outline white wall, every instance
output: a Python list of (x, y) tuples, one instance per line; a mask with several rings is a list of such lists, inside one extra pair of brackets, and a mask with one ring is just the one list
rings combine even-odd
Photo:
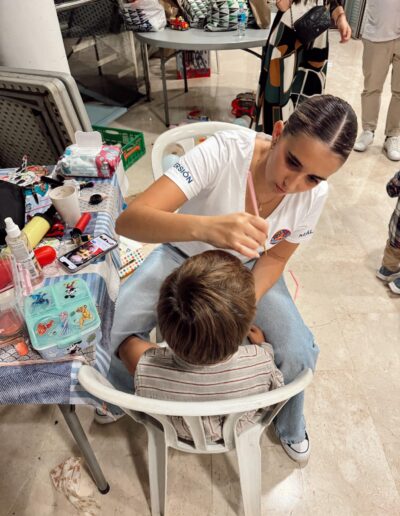
[(11, 67), (37, 69), (70, 73), (54, 4), (54, 0), (0, 0), (0, 65)]

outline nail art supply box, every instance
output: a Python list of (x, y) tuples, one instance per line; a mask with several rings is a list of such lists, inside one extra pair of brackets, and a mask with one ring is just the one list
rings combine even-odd
[(68, 355), (84, 355), (90, 362), (94, 360), (95, 345), (100, 337), (100, 319), (91, 294), (84, 280), (79, 278), (75, 279), (62, 280), (52, 285), (38, 289), (31, 295), (25, 298), (24, 305), (25, 318), (33, 348), (46, 360), (56, 359)]

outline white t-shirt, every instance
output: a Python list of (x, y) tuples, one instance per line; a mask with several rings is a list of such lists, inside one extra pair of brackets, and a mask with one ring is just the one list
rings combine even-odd
[(393, 40), (400, 37), (400, 0), (367, 0), (367, 2), (365, 14), (366, 20), (362, 35), (364, 39), (374, 42), (383, 42)]
[[(218, 132), (180, 158), (179, 162), (165, 172), (166, 176), (176, 183), (189, 200), (179, 209), (179, 213), (198, 215), (219, 215), (245, 211), (245, 203), (247, 176), (253, 154), (256, 136), (265, 137), (259, 133), (238, 130)], [(328, 191), (328, 185), (324, 180), (311, 190), (302, 193), (286, 195), (278, 206), (268, 218), (269, 228), (267, 243), (267, 250), (283, 240), (293, 243), (301, 243), (311, 238), (323, 207)], [(207, 243), (195, 242), (172, 242), (172, 244), (190, 256), (215, 248)], [(237, 255), (243, 260), (243, 255)]]

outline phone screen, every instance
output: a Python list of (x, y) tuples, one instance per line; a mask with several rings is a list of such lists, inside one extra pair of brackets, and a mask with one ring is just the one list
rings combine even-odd
[(102, 234), (74, 249), (59, 258), (60, 263), (70, 271), (75, 271), (91, 262), (96, 258), (117, 246), (117, 242), (106, 234)]

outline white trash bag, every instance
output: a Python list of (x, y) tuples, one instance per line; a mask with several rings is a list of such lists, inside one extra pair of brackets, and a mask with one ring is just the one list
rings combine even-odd
[(121, 9), (121, 13), (124, 19), (127, 29), (136, 32), (151, 32), (160, 31), (164, 29), (167, 23), (164, 9), (158, 0), (135, 0), (131, 2), (123, 3)]

